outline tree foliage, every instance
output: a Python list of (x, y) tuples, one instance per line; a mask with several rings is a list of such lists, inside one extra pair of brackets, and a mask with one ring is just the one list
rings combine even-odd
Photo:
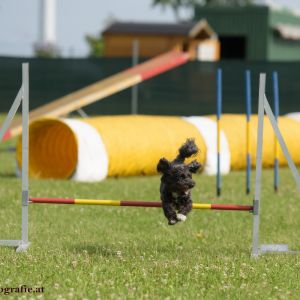
[(192, 9), (196, 6), (243, 6), (253, 4), (254, 0), (152, 0), (152, 5), (155, 6), (160, 6), (164, 8), (169, 7), (172, 9), (175, 15), (177, 20), (179, 20), (179, 12), (180, 8), (185, 8)]
[(58, 48), (55, 45), (51, 44), (39, 45), (41, 44), (35, 44), (34, 47), (35, 56), (41, 58), (55, 58), (60, 57), (60, 53)]
[(104, 48), (104, 44), (103, 39), (101, 35), (97, 36), (86, 35), (86, 40), (89, 46), (89, 57), (99, 57), (103, 56)]

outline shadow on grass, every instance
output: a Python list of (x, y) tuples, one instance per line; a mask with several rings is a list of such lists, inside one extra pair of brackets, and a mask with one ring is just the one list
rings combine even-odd
[(81, 254), (85, 253), (92, 256), (95, 255), (110, 258), (114, 257), (118, 257), (122, 253), (129, 253), (133, 255), (140, 255), (146, 252), (152, 252), (153, 255), (157, 255), (158, 253), (164, 256), (164, 257), (168, 255), (172, 255), (172, 249), (170, 249), (170, 246), (164, 245), (151, 245), (155, 247), (149, 249), (144, 244), (140, 245), (132, 245), (132, 247), (127, 245), (123, 247), (114, 243), (110, 244), (104, 244), (100, 245), (90, 243), (92, 244), (74, 244), (69, 246), (68, 248), (71, 252), (76, 253), (80, 253)]
[(0, 178), (19, 178), (21, 177), (17, 177), (15, 172), (0, 172)]
[(113, 249), (116, 247), (113, 245), (112, 244), (110, 248), (109, 245), (87, 244), (73, 244), (68, 247), (71, 252), (80, 253), (86, 253), (90, 255), (100, 255), (104, 257), (112, 257), (117, 256), (117, 250)]
[(152, 249), (146, 249), (142, 246), (138, 248), (134, 247), (133, 249), (118, 247), (114, 244), (108, 245), (87, 244), (83, 245), (76, 244), (69, 247), (68, 248), (70, 251), (76, 254), (85, 254), (91, 257), (100, 257), (108, 259), (118, 259), (123, 257), (128, 257), (128, 253), (130, 253), (129, 258), (130, 256), (137, 257), (146, 255), (148, 257), (154, 257), (158, 260), (165, 260), (166, 258), (169, 260), (177, 260), (182, 253), (182, 259), (185, 260), (190, 261), (190, 257), (185, 257), (186, 251), (188, 250), (195, 257), (199, 257), (199, 260), (205, 262), (212, 257), (218, 261), (223, 259), (230, 261), (234, 256), (236, 261), (238, 261), (242, 259), (247, 261), (251, 259), (251, 249), (237, 248), (233, 247), (233, 248), (224, 247), (216, 249), (209, 249), (209, 250), (201, 248), (192, 250), (191, 249), (175, 249), (165, 246), (156, 245), (156, 247)]
[(1, 147), (0, 149), (0, 153), (11, 153), (9, 152), (15, 153), (16, 151), (16, 147), (4, 147), (6, 148), (2, 147), (4, 148)]

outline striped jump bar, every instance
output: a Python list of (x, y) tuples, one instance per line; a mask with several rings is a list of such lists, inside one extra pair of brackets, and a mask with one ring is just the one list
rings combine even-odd
[[(91, 205), (115, 206), (146, 207), (162, 207), (162, 202), (142, 201), (130, 201), (108, 200), (82, 199), (58, 198), (30, 198), (30, 203), (35, 204), (35, 203), (54, 204), (68, 204)], [(193, 209), (207, 209), (218, 210), (241, 211), (247, 211), (252, 212), (254, 206), (246, 205), (224, 204), (213, 204), (193, 203)]]

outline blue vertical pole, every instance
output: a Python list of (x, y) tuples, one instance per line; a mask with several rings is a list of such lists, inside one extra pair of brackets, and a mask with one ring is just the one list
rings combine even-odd
[(249, 70), (246, 70), (245, 74), (246, 92), (246, 194), (250, 194), (251, 176), (251, 153), (250, 134), (250, 130), (251, 110), (252, 97), (251, 92), (251, 74)]
[[(277, 192), (279, 187), (279, 150), (278, 143), (275, 135), (274, 137), (274, 191)], [(278, 123), (279, 109), (279, 91), (278, 78), (278, 74), (275, 70), (272, 75), (273, 79), (273, 83), (274, 103), (274, 115), (277, 123)]]
[(221, 150), (220, 144), (220, 124), (222, 109), (222, 70), (219, 68), (217, 71), (217, 174), (216, 183), (217, 187), (216, 191), (218, 196), (222, 195), (221, 194), (221, 170), (220, 166), (221, 160), (220, 154)]

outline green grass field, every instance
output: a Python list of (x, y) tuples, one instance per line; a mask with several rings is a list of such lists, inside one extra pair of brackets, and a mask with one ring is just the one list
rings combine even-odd
[[(0, 299), (98, 299), (300, 299), (300, 256), (286, 255), (267, 255), (255, 260), (250, 258), (252, 230), (252, 215), (247, 212), (193, 211), (186, 222), (173, 226), (168, 226), (160, 208), (142, 208), (41, 205), (30, 205), (30, 219), (29, 236), (32, 244), (27, 253), (16, 253), (13, 249), (5, 247), (0, 248), (0, 288), (17, 287), (23, 284), (29, 287), (44, 287), (44, 294), (0, 294)], [(263, 243), (288, 243), (291, 248), (300, 249), (299, 231), (300, 227), (300, 197), (292, 177), (288, 169), (282, 169), (280, 191), (276, 196), (272, 189), (272, 170), (263, 171), (261, 238)], [(53, 180), (30, 180), (31, 196), (145, 200), (159, 200), (159, 176), (111, 179), (93, 184)], [(14, 153), (0, 152), (1, 165), (0, 170), (0, 239), (20, 239), (21, 193), (20, 179), (14, 177), (15, 167)], [(215, 196), (215, 178), (202, 175), (195, 176), (197, 184), (193, 192), (194, 202), (210, 202), (252, 204), (252, 196), (245, 196), (245, 172), (235, 172), (223, 178), (223, 196), (217, 200)], [(9, 144), (0, 145), (0, 150), (6, 148)]]

